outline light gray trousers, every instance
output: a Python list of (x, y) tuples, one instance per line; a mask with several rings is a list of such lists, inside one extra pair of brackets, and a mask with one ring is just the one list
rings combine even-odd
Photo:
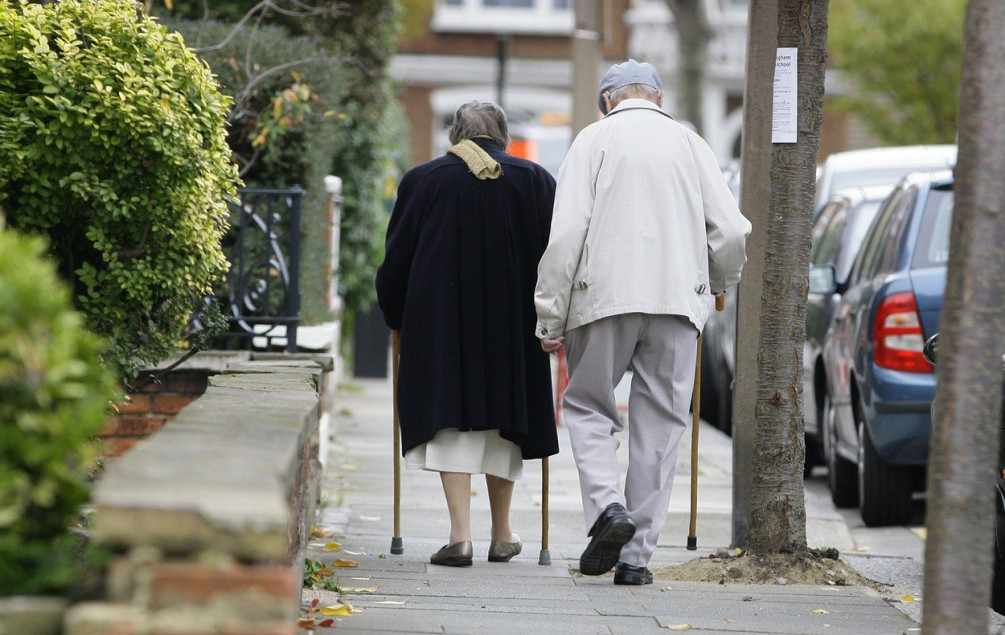
[[(566, 332), (565, 346), (570, 376), (564, 395), (564, 414), (579, 474), (586, 526), (590, 528), (608, 505), (615, 502), (622, 503), (637, 526), (636, 536), (621, 550), (621, 561), (638, 566), (647, 566), (656, 547), (659, 535), (667, 516), (680, 439), (687, 426), (695, 372), (698, 330), (683, 316), (632, 313), (604, 318)], [(623, 493), (620, 487), (620, 472), (616, 453), (621, 442), (613, 435), (623, 429), (615, 397), (615, 389), (628, 369), (633, 371), (629, 400), (629, 460)]]

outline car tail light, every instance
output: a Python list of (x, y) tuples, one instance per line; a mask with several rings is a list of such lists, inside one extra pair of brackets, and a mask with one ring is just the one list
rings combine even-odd
[(876, 364), (883, 368), (908, 372), (927, 373), (933, 372), (932, 366), (923, 358), (924, 336), (914, 294), (910, 292), (892, 294), (881, 301), (875, 317), (873, 333), (874, 355)]

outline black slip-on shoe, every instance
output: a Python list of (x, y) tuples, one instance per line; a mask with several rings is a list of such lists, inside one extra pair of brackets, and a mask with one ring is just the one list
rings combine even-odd
[(634, 537), (636, 526), (621, 503), (612, 503), (604, 511), (597, 520), (587, 535), (593, 538), (580, 557), (580, 572), (584, 575), (601, 575), (612, 569), (619, 561), (621, 549)]
[(430, 557), (430, 563), (438, 565), (460, 567), (472, 566), (473, 562), (473, 547), (471, 541), (463, 541), (450, 545), (446, 545)]
[(641, 585), (653, 583), (653, 573), (648, 567), (632, 565), (622, 562), (618, 562), (615, 567), (614, 584), (621, 585)]

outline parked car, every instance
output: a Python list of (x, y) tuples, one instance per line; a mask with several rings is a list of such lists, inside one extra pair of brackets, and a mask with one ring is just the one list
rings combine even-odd
[(913, 491), (923, 489), (931, 426), (930, 407), (934, 395), (935, 374), (921, 353), (925, 342), (937, 330), (945, 284), (953, 201), (953, 178), (949, 170), (936, 173), (914, 173), (905, 177), (883, 203), (844, 284), (838, 283), (834, 264), (811, 267), (811, 292), (822, 294), (841, 293), (822, 349), (827, 393), (823, 416), (824, 453), (830, 470), (829, 482), (834, 503), (842, 508), (858, 505), (867, 527), (907, 523), (911, 515)]
[[(850, 186), (885, 186), (890, 189), (904, 176), (913, 171), (943, 169), (955, 165), (957, 149), (955, 145), (933, 145), (929, 146), (908, 146), (865, 149), (831, 154), (817, 170), (816, 197), (814, 219), (818, 216), (833, 193)], [(735, 364), (736, 319), (736, 289), (730, 289), (727, 294), (724, 312), (713, 312), (705, 326), (702, 339), (701, 408), (702, 417), (726, 433), (732, 433), (732, 392)], [(723, 169), (731, 188), (739, 201), (740, 166), (732, 164)]]
[[(990, 607), (999, 614), (1005, 614), (1005, 404), (1003, 404), (999, 430), (999, 449), (994, 479), (994, 499), (995, 503), (994, 530), (995, 543), (994, 550), (994, 564)], [(926, 342), (923, 351), (926, 360), (935, 367), (938, 360), (938, 344), (939, 334), (937, 333)], [(936, 404), (933, 399), (931, 411), (934, 418)], [(1005, 356), (1003, 356), (1003, 371), (1005, 371)]]
[[(845, 188), (834, 193), (822, 210), (813, 227), (810, 267), (831, 264), (834, 268), (834, 278), (838, 287), (845, 284), (868, 229), (875, 218), (881, 203), (892, 190), (892, 186), (859, 187)], [(826, 400), (826, 384), (821, 353), (834, 310), (840, 299), (839, 295), (810, 292), (807, 297), (806, 328), (803, 357), (803, 406), (806, 442), (805, 474), (809, 475), (814, 465), (823, 464), (823, 440), (820, 423)]]
[(941, 170), (954, 167), (958, 148), (954, 145), (945, 144), (873, 148), (830, 154), (818, 171), (816, 190), (815, 216), (818, 216), (833, 192), (851, 186), (892, 185), (909, 172)]

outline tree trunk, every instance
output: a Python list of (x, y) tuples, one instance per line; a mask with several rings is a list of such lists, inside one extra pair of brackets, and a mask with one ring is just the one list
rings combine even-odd
[(923, 621), (925, 633), (986, 634), (994, 543), (992, 495), (995, 471), (999, 465), (999, 427), (1002, 403), (1002, 354), (1005, 349), (1005, 247), (1005, 142), (1005, 43), (999, 35), (1005, 30), (1005, 5), (998, 0), (971, 0), (967, 13), (963, 59), (958, 162), (956, 168), (955, 200), (947, 283), (940, 326), (938, 378), (928, 474), (928, 538), (926, 543)]
[(752, 457), (754, 453), (755, 422), (752, 408), (747, 405), (755, 402), (758, 376), (757, 358), (760, 336), (760, 322), (765, 246), (765, 228), (769, 226), (771, 183), (770, 177), (772, 149), (771, 130), (773, 79), (777, 48), (777, 0), (751, 0), (748, 13), (748, 31), (743, 105), (742, 158), (740, 208), (752, 224), (752, 231), (746, 242), (747, 260), (737, 292), (737, 309), (732, 423), (733, 466), (732, 509), (732, 546), (745, 549), (749, 543), (751, 506)]
[(823, 104), (828, 2), (824, 0), (778, 0), (778, 46), (798, 48), (798, 143), (774, 144), (771, 170), (770, 219), (766, 228), (766, 245), (761, 303), (761, 326), (758, 350), (758, 379), (754, 412), (755, 438), (752, 462), (750, 552), (760, 554), (806, 550), (806, 515), (802, 473), (805, 453), (804, 428), (802, 416), (802, 350), (804, 339), (816, 163)]
[(707, 43), (712, 35), (704, 8), (704, 0), (665, 0), (673, 15), (678, 37), (679, 71), (681, 79), (678, 104), (683, 110), (681, 115), (694, 126), (699, 133), (704, 133), (702, 110), (703, 96), (703, 81), (707, 60)]

